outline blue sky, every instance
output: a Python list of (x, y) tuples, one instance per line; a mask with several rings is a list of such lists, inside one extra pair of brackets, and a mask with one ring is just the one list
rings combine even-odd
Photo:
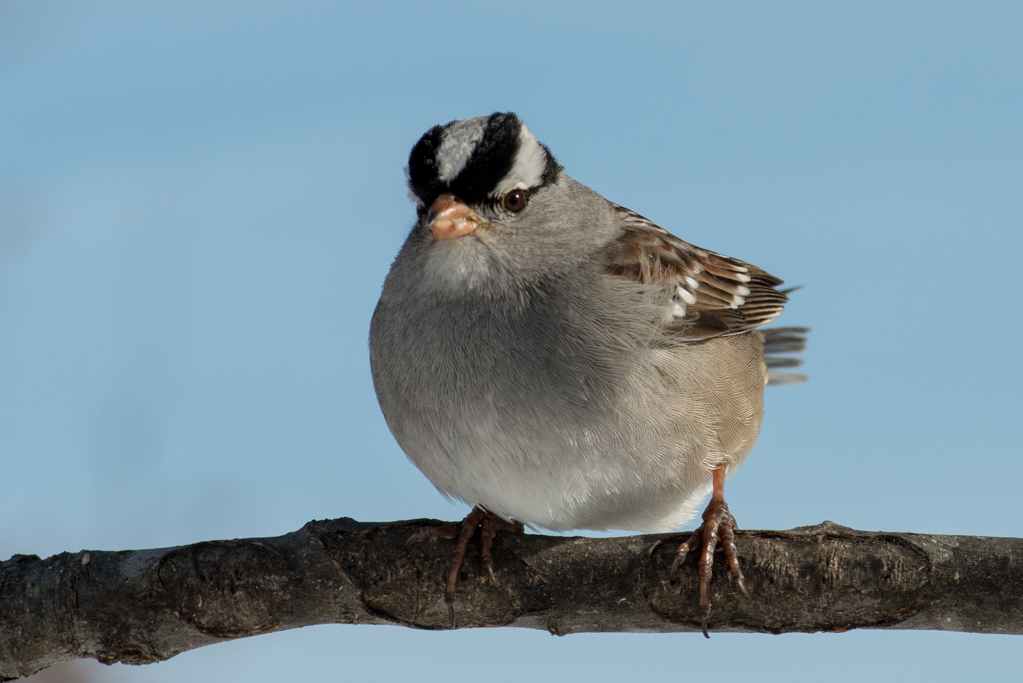
[[(860, 529), (1023, 537), (1019, 500), (1022, 358), (1018, 265), (1023, 248), (1023, 11), (1016, 3), (638, 3), (451, 3), (59, 2), (7, 0), (0, 7), (0, 463), (0, 555), (169, 546), (210, 539), (278, 535), (316, 518), (461, 518), (466, 508), (447, 503), (396, 447), (377, 408), (368, 369), (367, 328), (385, 273), (414, 218), (401, 172), (413, 142), (437, 122), (515, 110), (577, 180), (656, 221), (689, 242), (757, 264), (801, 289), (778, 323), (813, 326), (805, 385), (768, 390), (766, 422), (757, 449), (728, 484), (728, 501), (742, 528), (787, 528), (830, 520)], [(564, 638), (510, 629), (427, 633), (398, 628), (323, 626), (195, 650), (153, 667), (87, 667), (95, 681), (449, 680), (454, 670), (500, 682), (539, 679), (707, 678), (725, 672), (762, 681), (959, 680), (1018, 672), (1023, 658), (1016, 638), (938, 633), (859, 632), (833, 635), (581, 635)]]

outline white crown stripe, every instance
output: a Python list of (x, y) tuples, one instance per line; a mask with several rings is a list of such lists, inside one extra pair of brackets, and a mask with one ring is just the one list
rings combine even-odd
[(486, 130), (487, 117), (481, 117), (475, 119), (455, 122), (442, 133), (442, 141), (435, 155), (438, 169), (438, 179), (446, 184), (456, 178), (466, 165), (473, 152), (482, 139)]
[(519, 132), (519, 147), (516, 153), (514, 162), (509, 172), (498, 184), (491, 196), (500, 197), (512, 189), (529, 189), (539, 186), (547, 166), (547, 152), (523, 123)]

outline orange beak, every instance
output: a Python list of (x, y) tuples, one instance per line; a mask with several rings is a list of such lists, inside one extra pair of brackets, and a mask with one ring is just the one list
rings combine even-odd
[(435, 238), (443, 240), (460, 237), (472, 234), (480, 225), (479, 220), (472, 213), (467, 205), (451, 193), (445, 193), (438, 197), (430, 207), (427, 219), (428, 224)]

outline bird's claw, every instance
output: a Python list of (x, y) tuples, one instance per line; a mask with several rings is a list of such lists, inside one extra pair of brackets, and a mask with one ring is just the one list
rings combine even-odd
[(723, 497), (724, 467), (714, 470), (714, 494), (703, 515), (703, 522), (677, 550), (669, 571), (669, 579), (674, 581), (678, 569), (683, 563), (691, 551), (701, 549), (697, 566), (697, 573), (699, 581), (699, 609), (701, 617), (701, 631), (709, 639), (708, 624), (711, 615), (710, 584), (713, 573), (714, 553), (720, 541), (721, 548), (728, 564), (730, 576), (734, 579), (744, 596), (749, 597), (744, 577), (738, 560), (734, 534), (738, 527)]
[(454, 630), (456, 626), (454, 608), (454, 598), (445, 596), (444, 600), (445, 602), (448, 615), (450, 628)]
[(450, 524), (437, 527), (423, 527), (406, 541), (406, 547), (427, 538), (458, 539), (450, 560), (450, 566), (443, 596), (447, 611), (449, 624), (452, 629), (456, 627), (454, 608), (454, 601), (459, 573), (464, 562), (469, 542), (479, 529), (482, 560), (492, 584), (498, 584), (492, 552), (493, 544), (497, 531), (507, 529), (519, 532), (524, 531), (521, 523), (507, 522), (481, 507), (475, 507), (461, 523)]
[(708, 631), (708, 623), (711, 613), (711, 609), (709, 606), (705, 611), (701, 610), (701, 627), (703, 635), (708, 639), (710, 638)]

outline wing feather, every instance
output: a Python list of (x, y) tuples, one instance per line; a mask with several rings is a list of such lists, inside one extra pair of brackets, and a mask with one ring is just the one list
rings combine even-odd
[(787, 300), (786, 294), (776, 288), (784, 282), (759, 268), (736, 259), (696, 247), (674, 236), (653, 222), (626, 208), (612, 204), (622, 226), (622, 236), (608, 247), (607, 268), (610, 273), (642, 283), (675, 286), (670, 305), (674, 330), (683, 339), (695, 342), (715, 337), (741, 333), (768, 323), (780, 314)]

